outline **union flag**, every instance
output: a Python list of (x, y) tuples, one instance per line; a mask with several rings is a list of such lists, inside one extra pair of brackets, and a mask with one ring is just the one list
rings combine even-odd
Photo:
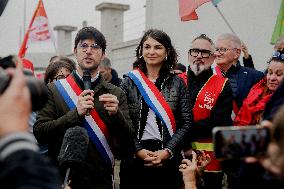
[(31, 21), (29, 25), (28, 29), (25, 34), (25, 36), (20, 49), (18, 53), (18, 56), (21, 58), (25, 57), (26, 51), (30, 42), (37, 42), (50, 41), (52, 40), (51, 36), (51, 32), (49, 28), (48, 19), (44, 6), (43, 1), (41, 0), (39, 0), (39, 2), (36, 9), (34, 13)]

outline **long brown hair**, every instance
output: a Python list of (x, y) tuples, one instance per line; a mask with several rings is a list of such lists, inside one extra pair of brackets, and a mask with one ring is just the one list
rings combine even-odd
[(137, 68), (141, 69), (144, 73), (147, 73), (146, 63), (143, 57), (142, 58), (143, 45), (146, 40), (151, 37), (152, 38), (162, 44), (166, 49), (167, 56), (159, 72), (160, 75), (169, 73), (173, 67), (177, 64), (177, 54), (175, 49), (172, 44), (170, 37), (164, 32), (160, 30), (154, 29), (148, 29), (144, 34), (136, 50), (136, 59), (134, 63), (133, 64), (133, 69)]

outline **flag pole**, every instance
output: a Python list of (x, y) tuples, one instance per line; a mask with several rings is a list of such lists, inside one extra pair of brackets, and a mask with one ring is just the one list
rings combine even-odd
[(237, 35), (229, 23), (220, 10), (217, 5), (217, 4), (214, 3), (213, 0), (211, 1), (213, 5), (217, 10), (219, 14), (220, 14), (222, 18), (225, 22), (226, 24), (232, 32), (233, 33), (236, 35)]
[(23, 24), (23, 30), (25, 34), (26, 31), (26, 0), (24, 0), (24, 11)]
[[(50, 32), (52, 43), (56, 54), (57, 52), (57, 47), (55, 42), (55, 38), (53, 34), (53, 32)], [(50, 26), (49, 21), (47, 21), (48, 23), (48, 27), (49, 31), (52, 31)], [(42, 1), (43, 5), (44, 5), (44, 4)]]

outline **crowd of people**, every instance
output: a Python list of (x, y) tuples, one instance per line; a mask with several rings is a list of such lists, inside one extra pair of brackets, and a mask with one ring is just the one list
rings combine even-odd
[[(279, 189), (284, 180), (283, 125), (283, 108), (284, 46), (284, 37), (279, 39), (270, 58), (265, 72), (256, 70), (252, 58), (245, 45), (235, 34), (220, 34), (215, 43), (203, 33), (192, 40), (188, 48), (188, 68), (177, 62), (177, 52), (169, 35), (159, 29), (148, 29), (143, 35), (135, 51), (136, 55), (132, 70), (120, 79), (105, 54), (106, 42), (104, 35), (94, 27), (84, 27), (78, 31), (74, 44), (74, 54), (76, 61), (61, 55), (52, 57), (46, 70), (44, 79), (47, 96), (42, 108), (31, 111), (31, 93), (28, 89), (26, 79), (23, 74), (20, 59), (0, 59), (0, 79), (9, 78), (0, 82), (0, 180), (1, 188), (61, 188), (64, 178), (68, 180), (66, 188), (110, 189), (114, 187), (113, 169), (115, 159), (120, 159), (120, 189), (156, 188), (185, 189), (223, 189), (224, 175), (227, 177), (228, 189), (241, 188), (250, 188), (255, 181), (259, 189), (268, 186)], [(212, 139), (212, 129), (219, 126), (233, 127), (238, 126), (262, 125), (271, 131), (271, 139), (265, 156), (236, 159), (232, 156), (225, 160), (216, 159), (214, 152), (214, 143)], [(67, 130), (77, 126), (82, 127), (87, 131), (90, 141), (87, 147), (86, 157), (77, 166), (72, 166), (66, 178), (66, 167), (61, 166), (58, 159), (64, 137)], [(239, 60), (242, 52), (244, 53), (242, 66)], [(254, 171), (258, 172), (252, 177)]]

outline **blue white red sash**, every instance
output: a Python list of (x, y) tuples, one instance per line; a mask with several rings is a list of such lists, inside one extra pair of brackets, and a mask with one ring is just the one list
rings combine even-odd
[(154, 83), (149, 80), (144, 74), (141, 70), (137, 69), (132, 71), (127, 74), (134, 82), (139, 90), (144, 99), (147, 104), (156, 114), (162, 121), (163, 123), (167, 128), (171, 136), (175, 133), (176, 128), (176, 124), (174, 116), (170, 107), (163, 96), (154, 84)]
[[(96, 146), (98, 150), (101, 154), (105, 160), (113, 166), (114, 160), (113, 154), (110, 147), (108, 142), (109, 134), (108, 129), (102, 120), (99, 116), (95, 109), (92, 109), (89, 116), (85, 116), (84, 126), (86, 129), (92, 141)], [(70, 110), (76, 108), (76, 104), (78, 100), (78, 96), (80, 95), (82, 91), (76, 83), (72, 75), (71, 75), (65, 79), (59, 80), (55, 82), (55, 84), (59, 92), (64, 99)]]

